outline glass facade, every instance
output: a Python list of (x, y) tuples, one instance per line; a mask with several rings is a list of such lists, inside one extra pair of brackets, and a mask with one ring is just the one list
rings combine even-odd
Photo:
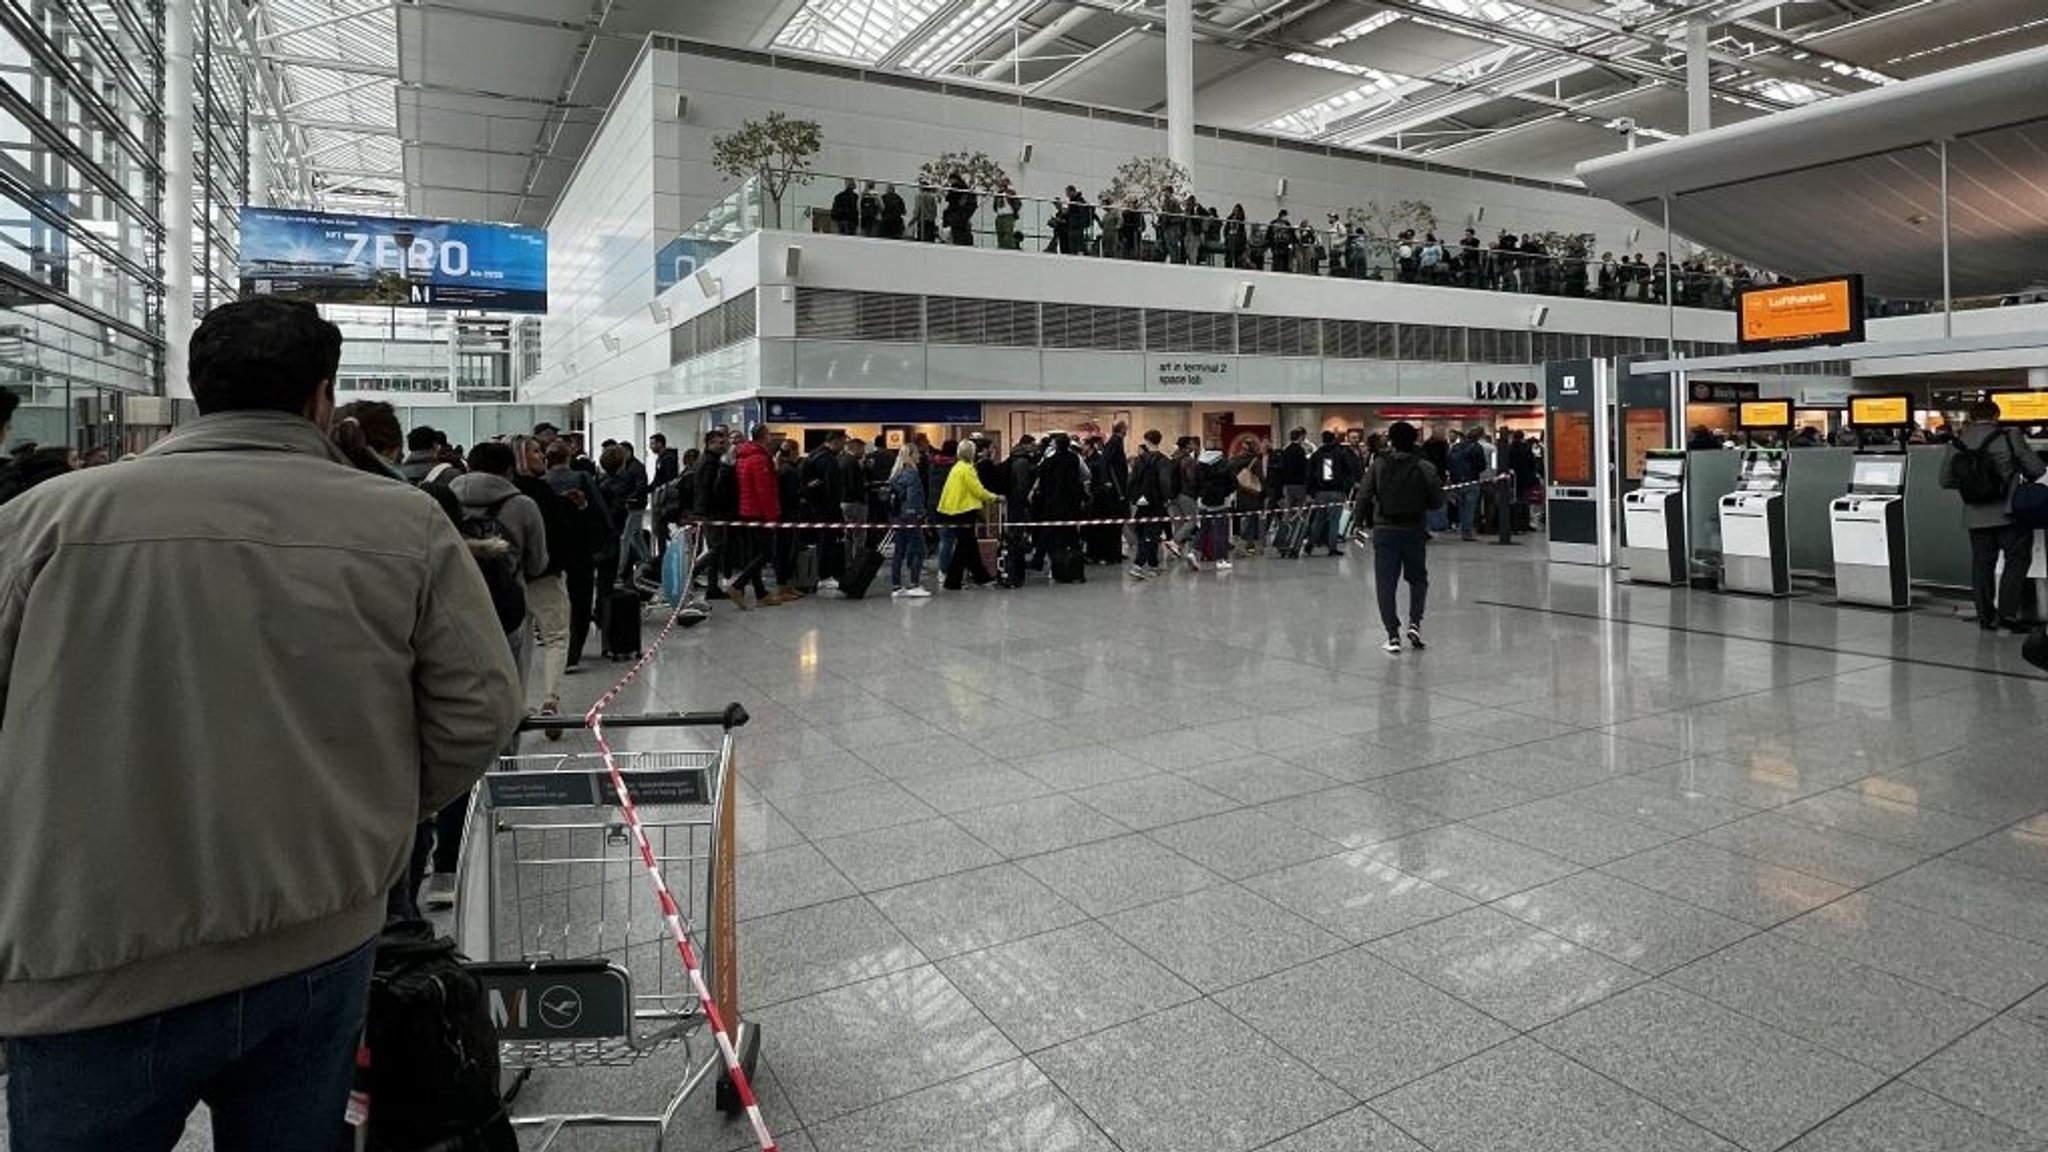
[[(123, 396), (160, 392), (163, 367), (163, 11), (160, 0), (0, 0), (0, 383), (25, 397), (13, 440), (122, 447)], [(246, 198), (250, 123), (249, 72), (242, 58), (225, 50), (232, 31), (227, 11), (202, 2), (194, 15), (194, 307), (200, 311), (233, 296), (237, 206)]]

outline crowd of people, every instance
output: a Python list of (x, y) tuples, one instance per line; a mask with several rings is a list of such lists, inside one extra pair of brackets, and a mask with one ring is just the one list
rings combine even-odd
[(1168, 187), (1153, 197), (1101, 195), (1095, 203), (1071, 184), (1027, 220), (1026, 201), (1005, 176), (987, 193), (989, 225), (979, 226), (985, 197), (956, 172), (941, 186), (919, 184), (908, 201), (894, 183), (845, 179), (825, 215), (838, 234), (970, 245), (986, 229), (999, 249), (1021, 249), (1029, 242), (1055, 253), (1459, 287), (1657, 303), (1670, 299), (1683, 307), (1729, 308), (1741, 290), (1775, 282), (1776, 277), (1738, 263), (1716, 269), (1697, 256), (1673, 263), (1662, 251), (1654, 257), (1575, 249), (1555, 253), (1542, 235), (1502, 230), (1486, 241), (1468, 226), (1457, 239), (1441, 239), (1430, 229), (1404, 229), (1382, 236), (1330, 212), (1322, 225), (1280, 209), (1270, 221), (1250, 219), (1241, 202), (1227, 212)]
[[(920, 433), (893, 451), (829, 430), (806, 453), (797, 441), (759, 424), (737, 441), (730, 429), (712, 428), (700, 449), (687, 451), (673, 492), (657, 493), (655, 522), (664, 529), (691, 520), (702, 525), (706, 552), (697, 567), (709, 595), (745, 608), (780, 605), (819, 591), (865, 595), (881, 564), (862, 571), (866, 552), (885, 558), (892, 598), (927, 598), (926, 562), (940, 590), (1023, 583), (1026, 573), (1042, 573), (1055, 582), (1084, 582), (1089, 567), (1122, 567), (1131, 580), (1151, 580), (1173, 569), (1228, 571), (1236, 558), (1263, 553), (1336, 556), (1374, 525), (1378, 509), (1361, 493), (1372, 462), (1392, 449), (1379, 433), (1292, 430), (1281, 445), (1247, 433), (1228, 445), (1151, 430), (1134, 439), (1120, 422), (1105, 436), (1056, 430), (1020, 437), (1004, 456), (984, 433), (936, 444)], [(1436, 429), (1416, 450), (1456, 486), (1457, 501), (1431, 513), (1429, 529), (1471, 540), (1486, 532), (1507, 543), (1541, 517), (1541, 440), (1510, 429)]]

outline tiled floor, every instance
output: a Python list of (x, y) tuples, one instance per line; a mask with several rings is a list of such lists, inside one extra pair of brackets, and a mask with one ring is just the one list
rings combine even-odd
[[(1085, 586), (731, 611), (674, 638), (622, 707), (701, 708), (739, 699), (755, 716), (742, 735), (741, 977), (747, 1017), (763, 1028), (763, 1099), (785, 1147), (830, 1152), (995, 1149), (1023, 1152), (1690, 1152), (1999, 1152), (2048, 1146), (2048, 685), (2025, 672), (2012, 639), (1988, 639), (1941, 608), (1904, 616), (1613, 585), (1584, 570), (1546, 568), (1527, 548), (1435, 547), (1430, 650), (1381, 654), (1364, 559), (1245, 562), (1232, 572), (1130, 584), (1100, 572)], [(748, 1132), (691, 1107), (672, 1135), (682, 1148), (743, 1149)], [(626, 1083), (543, 1083), (523, 1104), (593, 1105)], [(557, 1148), (634, 1148), (617, 1134)], [(638, 748), (673, 739), (634, 731)]]

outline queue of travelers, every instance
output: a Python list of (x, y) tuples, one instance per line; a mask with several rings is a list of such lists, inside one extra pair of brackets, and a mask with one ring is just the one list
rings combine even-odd
[[(942, 591), (1020, 583), (1024, 573), (1042, 573), (1055, 582), (1084, 582), (1087, 568), (1120, 566), (1131, 580), (1150, 580), (1173, 570), (1228, 572), (1239, 557), (1262, 554), (1342, 556), (1349, 540), (1366, 539), (1378, 510), (1362, 493), (1371, 462), (1394, 449), (1383, 436), (1296, 428), (1279, 447), (1259, 435), (1243, 434), (1227, 446), (1150, 430), (1135, 439), (1122, 421), (1105, 436), (1056, 430), (1022, 437), (1002, 456), (985, 433), (936, 443), (919, 433), (892, 450), (828, 429), (809, 448), (758, 424), (739, 443), (726, 427), (710, 430), (694, 460), (687, 503), (665, 503), (662, 518), (702, 524), (704, 553), (696, 566), (709, 599), (724, 599), (743, 609), (786, 604), (816, 593), (848, 592), (843, 583), (870, 550), (884, 556), (891, 598), (921, 599)], [(1532, 527), (1532, 506), (1540, 506), (1540, 441), (1514, 430), (1477, 428), (1437, 430), (1413, 449), (1458, 498), (1428, 514), (1426, 529), (1471, 540), (1487, 532), (1504, 544)], [(850, 594), (867, 595), (865, 579)]]
[[(1021, 251), (1028, 240), (1045, 252), (1298, 274), (1654, 303), (1706, 308), (1732, 308), (1739, 291), (1776, 282), (1778, 277), (1737, 262), (1717, 270), (1696, 256), (1675, 262), (1661, 251), (1651, 261), (1642, 253), (1553, 252), (1541, 235), (1503, 229), (1487, 241), (1469, 226), (1455, 240), (1421, 228), (1380, 235), (1329, 212), (1321, 225), (1280, 208), (1271, 220), (1252, 220), (1241, 202), (1227, 211), (1168, 186), (1155, 197), (1101, 195), (1095, 202), (1071, 184), (1048, 200), (1036, 228), (1025, 218), (1025, 200), (1005, 175), (988, 192), (994, 247)], [(920, 185), (908, 202), (893, 183), (845, 178), (827, 213), (832, 230), (840, 234), (972, 246), (983, 197), (956, 171), (940, 186)]]

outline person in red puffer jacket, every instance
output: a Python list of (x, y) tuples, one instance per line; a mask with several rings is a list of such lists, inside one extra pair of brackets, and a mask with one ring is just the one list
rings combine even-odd
[(756, 603), (777, 604), (784, 600), (780, 591), (770, 596), (762, 578), (762, 572), (772, 553), (772, 525), (781, 519), (779, 489), (771, 452), (768, 448), (769, 430), (765, 425), (755, 425), (750, 431), (750, 438), (737, 449), (735, 471), (739, 495), (739, 518), (750, 523), (744, 531), (744, 563), (726, 586), (726, 593), (736, 607), (746, 610), (745, 589), (752, 587)]

